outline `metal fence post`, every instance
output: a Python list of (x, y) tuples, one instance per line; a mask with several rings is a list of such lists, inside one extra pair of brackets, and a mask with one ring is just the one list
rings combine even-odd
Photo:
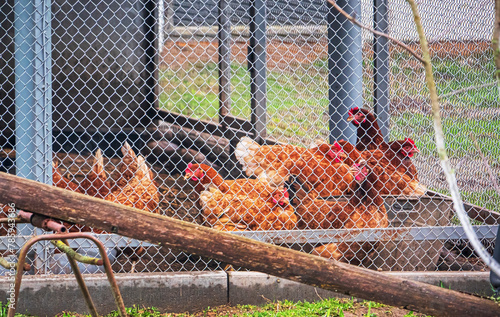
[(227, 12), (229, 7), (227, 0), (218, 0), (218, 18), (217, 22), (218, 26), (218, 31), (217, 35), (218, 41), (218, 57), (219, 79), (219, 114), (221, 119), (230, 113), (231, 103), (231, 60), (230, 62), (231, 54), (230, 42), (231, 36), (230, 23), (229, 16)]
[[(51, 33), (51, 0), (21, 0), (14, 3), (15, 52), (15, 116), (16, 126), (15, 130), (16, 140), (16, 175), (52, 185), (52, 90)], [(35, 267), (39, 268), (48, 254), (42, 245), (37, 251), (40, 262)], [(20, 235), (31, 235), (33, 230), (30, 225), (18, 225)]]
[(264, 0), (251, 0), (249, 9), (250, 19), (250, 37), (248, 49), (248, 68), (250, 73), (251, 97), (251, 107), (252, 111), (251, 120), (255, 136), (255, 140), (260, 143), (266, 138), (266, 126), (267, 122), (266, 113), (267, 112), (266, 105), (267, 98), (266, 93), (266, 20), (266, 5)]
[[(329, 84), (329, 111), (330, 143), (336, 140), (343, 139), (355, 144), (356, 136), (354, 127), (346, 121), (348, 110), (353, 107), (361, 107), (363, 103), (362, 94), (362, 48), (361, 29), (349, 21), (328, 3), (329, 10), (328, 17), (328, 60), (329, 76), (328, 80)], [(349, 13), (359, 17), (361, 14), (361, 6), (359, 0), (341, 0), (336, 3)]]
[[(495, 298), (500, 296), (500, 277), (497, 275), (492, 271), (490, 273), (490, 282), (492, 286), (494, 293)], [(495, 245), (493, 254), (493, 258), (498, 262), (500, 262), (500, 225), (497, 232), (497, 235), (495, 241)]]
[[(218, 81), (219, 89), (218, 93), (219, 97), (219, 122), (223, 128), (224, 137), (229, 140), (230, 153), (230, 157), (233, 158), (233, 154), (238, 141), (235, 137), (235, 133), (229, 127), (226, 116), (230, 115), (231, 107), (231, 33), (230, 8), (228, 0), (218, 0), (217, 24), (218, 28), (217, 34), (218, 44)], [(234, 170), (235, 164), (235, 160), (229, 160), (224, 166), (229, 175)]]
[[(389, 47), (387, 38), (375, 35), (374, 36), (373, 50), (374, 52), (374, 93), (374, 110), (377, 115), (378, 123), (383, 136), (386, 142), (389, 141), (390, 118), (389, 109), (390, 105), (389, 88)], [(374, 29), (381, 32), (388, 33), (388, 0), (374, 0)]]

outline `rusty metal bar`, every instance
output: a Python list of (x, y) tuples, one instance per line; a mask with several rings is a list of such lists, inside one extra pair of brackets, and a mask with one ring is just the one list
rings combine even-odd
[[(76, 262), (75, 258), (70, 255), (69, 253), (65, 252), (71, 267), (84, 298), (87, 306), (89, 310), (92, 317), (98, 317), (97, 309), (94, 304), (89, 291), (86, 285), (80, 270)], [(63, 242), (60, 242), (69, 248), (68, 244), (67, 239), (62, 239)], [(50, 242), (57, 241), (59, 240), (53, 240)]]
[[(268, 231), (240, 231), (230, 232), (233, 234), (246, 237), (263, 242), (278, 244), (289, 243), (316, 243), (339, 242), (385, 241), (400, 241), (404, 240), (419, 241), (448, 240), (446, 239), (460, 239), (464, 237), (464, 232), (463, 227), (457, 226), (441, 226), (437, 227), (405, 227), (358, 229), (340, 229), (290, 230)], [(478, 237), (483, 238), (495, 238), (495, 233), (498, 227), (497, 225), (489, 226), (472, 226)]]
[(30, 222), (33, 226), (41, 228), (48, 231), (54, 231), (60, 233), (64, 233), (68, 230), (65, 226), (49, 218), (44, 216), (32, 213), (21, 210), (19, 210), (19, 217)]
[(127, 316), (125, 309), (124, 303), (117, 284), (116, 283), (108, 256), (107, 257), (106, 251), (102, 243), (96, 238), (92, 236), (87, 234), (86, 237), (95, 242), (100, 251), (102, 260), (103, 260), (106, 274), (111, 287), (115, 302), (119, 310), (120, 316), (125, 317)]
[[(24, 267), (27, 254), (32, 245), (40, 241), (47, 240), (74, 239), (80, 238), (92, 240), (96, 245), (100, 252), (107, 277), (110, 284), (113, 296), (121, 317), (127, 317), (122, 297), (112, 271), (110, 262), (103, 244), (98, 239), (87, 233), (69, 233), (61, 234), (57, 233), (55, 234), (48, 234), (34, 237), (27, 241), (25, 245), (21, 248), (19, 256), (18, 265)], [(17, 270), (16, 275), (14, 289), (14, 301), (8, 311), (8, 317), (14, 317), (15, 312), (19, 295), (23, 272), (22, 270)], [(73, 270), (80, 286), (80, 282), (84, 284), (83, 278), (78, 268), (78, 270)], [(75, 260), (68, 258), (73, 269), (73, 263), (76, 267), (76, 262), (71, 262)], [(85, 296), (85, 288), (81, 288)]]
[[(367, 241), (379, 241), (385, 237), (392, 241), (408, 240), (409, 239), (417, 241), (428, 241), (454, 239), (462, 239), (465, 234), (462, 227), (458, 226), (428, 226), (426, 227), (396, 227), (372, 229), (318, 229), (267, 231), (252, 231), (230, 232), (233, 234), (246, 237), (260, 241), (272, 243), (292, 243), (309, 239), (308, 242), (313, 243), (346, 242)], [(128, 238), (112, 234), (99, 234), (95, 237), (102, 240), (106, 248), (118, 247), (156, 246), (156, 244)], [(488, 239), (495, 239), (498, 225), (479, 225), (473, 227), (478, 237)], [(0, 249), (4, 248), (8, 245), (7, 239), (14, 239), (13, 245), (23, 245), (31, 237), (23, 236), (17, 236), (15, 237), (0, 237)], [(70, 241), (70, 247), (93, 248), (92, 242), (82, 241), (77, 244)]]

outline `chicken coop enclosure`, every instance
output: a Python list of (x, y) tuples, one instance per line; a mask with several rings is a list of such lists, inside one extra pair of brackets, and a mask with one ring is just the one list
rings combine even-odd
[[(456, 216), (438, 158), (423, 67), (408, 51), (353, 24), (325, 1), (251, 0), (247, 1), (59, 0), (8, 0), (0, 5), (0, 146), (0, 170), (125, 205), (307, 252), (385, 271), (476, 271), (488, 269), (475, 254)], [(492, 252), (498, 226), (500, 197), (495, 187), (499, 172), (500, 112), (491, 43), (494, 10), (492, 1), (417, 1), (430, 46), (448, 151), (472, 225), (486, 248)], [(105, 244), (115, 272), (164, 272), (222, 270), (226, 266), (216, 261), (81, 226), (66, 224), (70, 231), (91, 231)], [(421, 52), (410, 8), (404, 0), (344, 0), (335, 2), (363, 24), (390, 35)], [(72, 270), (63, 253), (48, 241), (38, 243), (29, 255), (31, 268), (26, 274), (68, 274)], [(2, 256), (14, 262), (18, 251), (30, 237), (45, 232), (28, 224), (18, 224), (15, 232), (5, 223), (1, 226), (0, 249)], [(257, 159), (260, 145), (272, 146), (273, 166), (281, 164), (296, 178), (266, 179), (246, 164)], [(241, 186), (238, 198), (218, 195), (228, 193), (210, 176), (218, 189), (202, 191), (198, 182), (210, 172), (195, 168), (203, 164), (212, 167), (224, 181), (242, 179), (249, 184)], [(69, 245), (83, 255), (96, 256), (97, 250), (86, 241), (72, 240)], [(351, 158), (350, 143), (359, 150), (392, 151), (389, 164), (372, 152)], [(322, 144), (334, 148), (337, 141), (343, 146), (325, 166), (330, 150), (317, 157)], [(255, 197), (256, 182), (268, 182), (273, 192)], [(320, 192), (318, 185), (347, 182), (347, 188)], [(3, 218), (16, 216), (16, 208), (3, 200)], [(83, 273), (103, 272), (102, 267), (80, 264)], [(274, 196), (276, 188), (288, 190), (274, 202), (262, 200)], [(372, 139), (364, 148), (362, 134)], [(391, 161), (403, 152), (397, 167)], [(338, 208), (356, 207), (347, 213)], [(244, 144), (247, 137), (257, 143)]]

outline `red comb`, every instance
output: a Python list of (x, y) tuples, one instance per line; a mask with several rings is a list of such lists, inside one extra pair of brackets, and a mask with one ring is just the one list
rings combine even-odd
[(339, 143), (335, 141), (333, 145), (334, 148), (338, 151), (342, 150), (342, 148)]
[(415, 143), (411, 138), (407, 138), (406, 137), (405, 142), (409, 142), (411, 144), (415, 145)]
[(285, 196), (283, 197), (289, 198), (289, 194), (287, 190), (285, 188), (283, 195)]
[(350, 114), (351, 114), (356, 111), (359, 111), (359, 107), (353, 107), (355, 108), (351, 108), (348, 112)]

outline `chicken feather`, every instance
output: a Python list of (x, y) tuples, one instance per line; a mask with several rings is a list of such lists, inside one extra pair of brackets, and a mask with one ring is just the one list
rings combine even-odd
[(285, 196), (286, 190), (282, 187), (272, 187), (267, 180), (265, 172), (261, 174), (258, 179), (248, 179), (224, 180), (220, 174), (213, 168), (205, 164), (189, 164), (186, 170), (185, 178), (193, 181), (196, 185), (195, 189), (199, 192), (210, 187), (218, 188), (220, 191), (226, 194), (243, 195), (253, 199), (257, 198), (266, 201), (270, 199), (274, 199), (277, 201), (282, 201), (286, 199)]
[[(351, 229), (374, 228), (383, 228), (388, 226), (388, 219), (384, 201), (373, 187), (376, 177), (369, 165), (364, 160), (360, 163), (355, 165), (352, 172), (355, 177), (355, 182), (356, 186), (353, 194), (347, 201), (328, 201), (317, 199), (308, 195), (299, 188), (296, 193), (296, 201), (292, 202), (296, 205), (295, 211), (299, 218), (298, 224), (298, 228), (303, 229)], [(365, 253), (373, 249), (375, 245), (371, 243), (342, 243), (331, 243), (316, 247), (313, 251), (314, 254), (338, 260), (351, 261), (355, 258), (362, 259), (365, 257)]]
[(287, 203), (278, 203), (257, 198), (252, 199), (244, 195), (225, 194), (215, 187), (200, 193), (200, 199), (202, 206), (203, 214), (207, 223), (214, 228), (227, 231), (240, 230), (290, 230), (295, 228), (297, 221), (297, 217), (292, 206)]

